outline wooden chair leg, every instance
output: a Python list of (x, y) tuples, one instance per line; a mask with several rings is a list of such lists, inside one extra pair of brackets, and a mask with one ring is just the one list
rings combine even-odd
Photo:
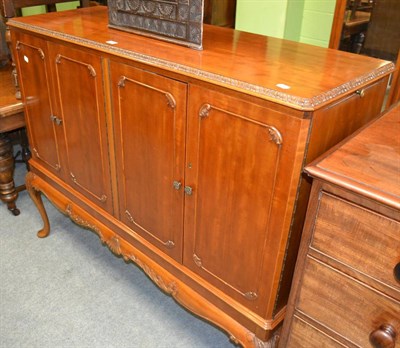
[(0, 199), (5, 203), (12, 214), (16, 216), (20, 214), (19, 210), (16, 206), (15, 202), (18, 196), (15, 186), (13, 178), (15, 164), (14, 161), (11, 143), (6, 133), (2, 133), (0, 136)]

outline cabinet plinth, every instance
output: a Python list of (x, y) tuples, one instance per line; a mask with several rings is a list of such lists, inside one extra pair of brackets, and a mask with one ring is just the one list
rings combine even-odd
[(303, 166), (379, 114), (392, 64), (387, 62), (222, 28), (205, 26), (203, 52), (107, 28), (107, 10), (101, 6), (93, 8), (9, 20), (24, 97), (30, 141), (34, 150), (28, 181), (29, 190), (46, 223), (41, 236), (49, 234), (49, 225), (39, 199), (41, 192), (76, 222), (95, 231), (101, 239), (114, 253), (138, 264), (158, 286), (187, 308), (226, 330), (233, 341), (246, 346), (275, 346), (285, 311), (310, 185), (301, 175)]

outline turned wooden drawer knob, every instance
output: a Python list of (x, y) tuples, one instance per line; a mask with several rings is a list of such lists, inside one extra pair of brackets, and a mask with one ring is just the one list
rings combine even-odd
[(394, 268), (394, 276), (397, 282), (400, 282), (400, 261)]
[(383, 324), (378, 329), (370, 333), (369, 339), (371, 344), (374, 348), (394, 348), (395, 346), (396, 335), (396, 331), (392, 325), (388, 324)]

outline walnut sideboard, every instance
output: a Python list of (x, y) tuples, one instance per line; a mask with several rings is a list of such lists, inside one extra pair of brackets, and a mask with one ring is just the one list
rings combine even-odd
[(282, 336), (280, 343), (281, 348), (361, 347), (392, 348), (400, 346), (400, 136), (400, 103), (384, 115), (329, 153), (305, 169), (314, 179), (308, 212)]
[(157, 285), (188, 309), (227, 331), (233, 341), (244, 346), (274, 346), (283, 320), (309, 194), (310, 184), (300, 176), (303, 166), (379, 114), (393, 64), (389, 62), (208, 25), (204, 26), (203, 50), (199, 51), (109, 28), (106, 8), (100, 6), (83, 9), (14, 19), (9, 22), (23, 96), (32, 151), (31, 171), (27, 176), (27, 187), (44, 220), (44, 227), (38, 234), (44, 238), (49, 232), (49, 223), (41, 201), (42, 193), (74, 221), (96, 232), (102, 241), (116, 254), (139, 265)]

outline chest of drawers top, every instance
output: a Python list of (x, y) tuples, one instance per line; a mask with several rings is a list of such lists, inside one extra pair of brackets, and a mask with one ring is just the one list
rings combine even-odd
[(394, 71), (394, 63), (362, 56), (357, 56), (357, 64), (354, 64), (354, 55), (339, 51), (240, 31), (208, 25), (204, 25), (204, 49), (200, 51), (114, 29), (108, 27), (107, 7), (97, 6), (71, 11), (50, 13), (45, 16), (34, 16), (15, 18), (8, 22), (10, 26), (25, 29), (48, 37), (52, 37), (114, 55), (137, 61), (198, 80), (205, 81), (301, 110), (313, 110), (353, 92), (362, 86)]
[(346, 188), (354, 192), (372, 199), (378, 202), (398, 210), (400, 209), (400, 107), (399, 104), (385, 114), (353, 136), (350, 140), (339, 146), (330, 154), (326, 155), (314, 165), (307, 167), (306, 171), (313, 176)]

